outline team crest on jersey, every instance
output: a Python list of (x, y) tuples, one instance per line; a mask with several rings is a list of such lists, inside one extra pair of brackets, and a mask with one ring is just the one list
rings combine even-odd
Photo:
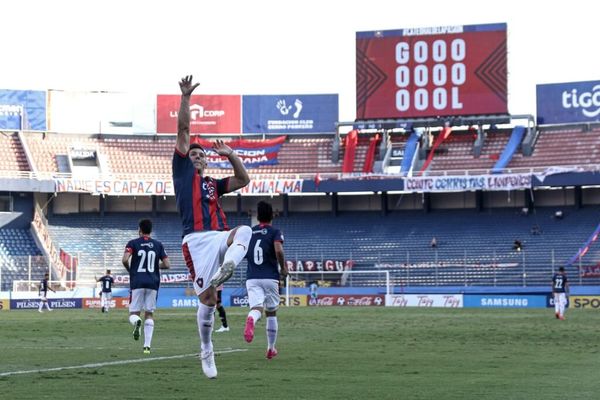
[(202, 184), (202, 189), (207, 192), (206, 198), (210, 200), (214, 200), (215, 198), (215, 186), (205, 181)]

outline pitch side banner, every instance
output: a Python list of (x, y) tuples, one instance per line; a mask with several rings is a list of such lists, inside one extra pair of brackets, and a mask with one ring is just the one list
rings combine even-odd
[(357, 119), (430, 117), (460, 115), (507, 114), (507, 25), (503, 23), (479, 25), (450, 26), (382, 31), (358, 32), (356, 36), (356, 67)]
[(528, 188), (532, 187), (532, 174), (498, 174), (496, 175), (489, 175), (467, 176), (463, 175), (457, 176), (412, 177), (404, 179), (404, 190), (415, 192), (447, 192), (477, 190), (492, 191), (502, 191)]
[[(241, 95), (192, 95), (190, 98), (190, 133), (204, 133), (215, 134), (224, 133), (228, 134), (241, 132)], [(158, 95), (156, 112), (157, 120), (157, 133), (177, 133), (177, 119), (181, 95)]]
[[(46, 91), (20, 90), (10, 90), (0, 89), (0, 129), (27, 130), (35, 130), (44, 131), (47, 129), (46, 124)], [(19, 115), (14, 115), (17, 108), (19, 111)], [(18, 106), (16, 108), (7, 106)]]
[(408, 294), (406, 295), (385, 295), (385, 305), (389, 307), (430, 307), (453, 308), (463, 308), (463, 294)]
[(536, 86), (537, 124), (550, 124), (600, 122), (600, 81), (588, 81), (582, 82), (561, 83), (538, 85)]
[(338, 120), (339, 112), (338, 94), (324, 94), (320, 95), (246, 95), (242, 97), (243, 113), (243, 133), (284, 133), (288, 134), (299, 133), (333, 133), (336, 129), (335, 124)]

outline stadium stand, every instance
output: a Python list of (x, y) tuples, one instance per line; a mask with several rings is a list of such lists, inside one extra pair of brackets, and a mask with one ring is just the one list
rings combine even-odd
[[(513, 285), (547, 285), (552, 268), (564, 264), (587, 238), (597, 222), (597, 211), (593, 209), (567, 210), (567, 217), (561, 220), (552, 219), (554, 208), (539, 208), (534, 216), (524, 216), (516, 209), (496, 209), (479, 213), (472, 210), (437, 210), (427, 214), (415, 212), (393, 212), (386, 216), (371, 212), (345, 212), (334, 218), (330, 213), (295, 213), (276, 219), (275, 225), (282, 229), (286, 238), (285, 248), (287, 260), (353, 260), (356, 271), (383, 268), (390, 270), (394, 286), (434, 285), (488, 286)], [(108, 214), (103, 217), (96, 215), (72, 214), (68, 215), (56, 215), (49, 219), (51, 233), (60, 246), (71, 253), (80, 254), (81, 276), (86, 279), (101, 273), (105, 267), (120, 271), (120, 260), (125, 243), (137, 235), (137, 220), (143, 215), (127, 214)], [(155, 237), (164, 243), (173, 264), (173, 272), (186, 272), (180, 249), (180, 225), (176, 214), (164, 214), (155, 218)], [(227, 286), (240, 286), (244, 275), (243, 265)], [(232, 215), (229, 219), (230, 225), (249, 224), (249, 218)], [(516, 237), (523, 241), (523, 252), (517, 252), (511, 248)], [(538, 224), (544, 234), (533, 236), (530, 232), (533, 224)], [(434, 250), (429, 246), (432, 235), (438, 239), (438, 247)], [(585, 278), (585, 284), (600, 282), (597, 278)], [(375, 275), (364, 275), (360, 279), (376, 279)], [(568, 272), (572, 275), (577, 272), (573, 269)]]
[(0, 265), (2, 268), (2, 278), (0, 290), (8, 290), (13, 280), (28, 279), (29, 275), (29, 256), (32, 256), (31, 276), (32, 280), (39, 280), (47, 270), (47, 264), (43, 258), (29, 230), (23, 229), (5, 229), (0, 229)]
[(24, 151), (18, 136), (18, 133), (12, 133), (0, 132), (0, 171), (11, 171), (15, 172), (22, 171), (29, 171), (29, 165)]
[(473, 148), (474, 138), (472, 132), (454, 132), (440, 146), (430, 166), (429, 171), (441, 172), (439, 171), (489, 170), (494, 166), (504, 148), (507, 144), (511, 134), (510, 130), (501, 130), (488, 132), (480, 157), (476, 158), (473, 155)]
[(598, 128), (588, 131), (581, 127), (576, 128), (550, 129), (541, 130), (531, 156), (527, 158), (521, 154), (515, 154), (508, 166), (510, 168), (520, 168), (524, 167), (535, 168), (550, 166), (583, 166), (591, 164), (598, 164), (600, 161), (600, 129)]

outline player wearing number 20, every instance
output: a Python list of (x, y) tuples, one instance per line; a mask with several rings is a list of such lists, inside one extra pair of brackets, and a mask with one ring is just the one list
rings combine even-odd
[(129, 272), (131, 293), (129, 309), (130, 313), (129, 322), (134, 326), (133, 337), (135, 341), (139, 339), (142, 322), (140, 316), (141, 310), (145, 309), (144, 330), (144, 342), (143, 353), (149, 355), (154, 328), (153, 314), (156, 308), (157, 297), (160, 284), (160, 269), (170, 269), (170, 262), (161, 242), (150, 237), (152, 230), (152, 221), (148, 219), (142, 219), (139, 223), (139, 237), (128, 242), (121, 262)]
[(259, 224), (252, 228), (252, 237), (247, 255), (248, 265), (246, 286), (248, 294), (249, 305), (251, 309), (248, 315), (244, 331), (245, 340), (249, 342), (253, 341), (255, 324), (261, 317), (263, 308), (265, 310), (266, 320), (267, 346), (266, 358), (271, 359), (277, 355), (277, 351), (275, 347), (278, 331), (278, 323), (276, 314), (279, 304), (279, 279), (287, 276), (288, 272), (285, 262), (283, 247), (284, 237), (280, 230), (272, 226), (273, 213), (272, 206), (268, 203), (262, 201), (257, 204), (257, 217)]

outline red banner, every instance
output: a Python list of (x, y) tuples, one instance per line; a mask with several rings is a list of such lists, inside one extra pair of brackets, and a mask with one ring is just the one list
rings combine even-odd
[[(220, 134), (241, 133), (241, 95), (192, 95), (190, 99), (190, 133)], [(157, 133), (177, 133), (177, 119), (180, 103), (181, 95), (157, 95)]]
[(507, 69), (506, 24), (489, 24), (485, 25), (448, 26), (386, 31), (358, 32), (356, 36), (357, 94), (357, 119), (394, 118), (411, 118), (459, 115), (507, 114)]

